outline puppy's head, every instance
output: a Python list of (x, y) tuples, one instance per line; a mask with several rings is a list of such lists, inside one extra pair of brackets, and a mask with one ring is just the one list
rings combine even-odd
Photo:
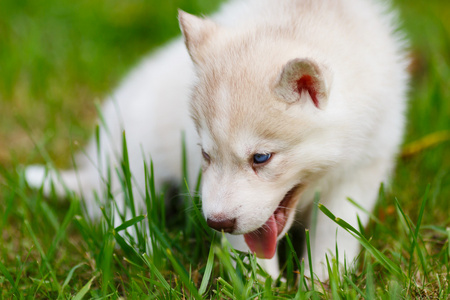
[(224, 28), (211, 21), (180, 12), (180, 22), (188, 50), (196, 68), (197, 78), (191, 103), (191, 112), (200, 137), (200, 147), (203, 157), (203, 174), (202, 197), (203, 212), (208, 223), (212, 228), (235, 234), (243, 234), (250, 249), (260, 257), (270, 258), (274, 255), (277, 241), (289, 228), (293, 220), (295, 208), (306, 185), (333, 164), (338, 154), (334, 147), (336, 137), (329, 132), (325, 114), (329, 96), (331, 79), (327, 69), (311, 59), (297, 57), (297, 52), (289, 40), (282, 37), (274, 29), (254, 28), (250, 27), (244, 30), (235, 28)]

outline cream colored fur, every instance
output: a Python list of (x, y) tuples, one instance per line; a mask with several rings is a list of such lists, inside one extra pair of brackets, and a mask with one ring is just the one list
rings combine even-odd
[[(380, 183), (386, 181), (394, 166), (395, 156), (402, 139), (408, 75), (403, 43), (396, 31), (393, 14), (387, 12), (385, 6), (373, 0), (247, 0), (228, 3), (211, 19), (202, 19), (180, 12), (180, 20), (189, 54), (179, 38), (145, 60), (125, 81), (104, 105), (103, 112), (110, 135), (102, 131), (100, 162), (97, 158), (94, 139), (86, 148), (87, 158), (78, 159), (78, 172), (62, 171), (62, 179), (68, 188), (83, 193), (88, 202), (92, 204), (92, 190), (101, 191), (100, 173), (104, 175), (107, 161), (114, 166), (118, 164), (116, 152), (120, 154), (122, 128), (126, 130), (131, 168), (137, 184), (136, 192), (143, 191), (143, 159), (153, 158), (157, 186), (167, 180), (181, 180), (181, 130), (186, 133), (190, 178), (194, 179), (200, 167), (201, 151), (198, 143), (211, 158), (210, 162), (203, 162), (202, 202), (205, 218), (236, 218), (236, 227), (230, 239), (235, 248), (248, 250), (241, 235), (261, 227), (273, 213), (287, 192), (299, 183), (304, 189), (280, 237), (285, 233), (293, 222), (296, 211), (303, 212), (304, 219), (294, 220), (307, 226), (307, 213), (316, 192), (320, 192), (320, 201), (337, 216), (357, 227), (357, 215), (367, 225), (368, 215), (360, 212), (346, 199), (351, 198), (369, 211), (373, 208)], [(321, 280), (327, 278), (324, 265), (325, 253), (334, 253), (336, 241), (340, 252), (345, 254), (349, 263), (359, 254), (358, 242), (320, 213), (313, 239), (313, 268)], [(296, 93), (289, 81), (290, 74), (299, 70), (314, 74), (319, 82), (317, 108), (308, 93)], [(273, 153), (273, 157), (266, 166), (254, 168), (250, 161), (254, 153)], [(27, 178), (31, 184), (40, 185), (44, 180), (42, 167), (28, 168)], [(261, 262), (274, 277), (279, 273), (276, 258)], [(113, 188), (120, 189), (115, 179)], [(192, 100), (189, 106), (192, 85)], [(189, 119), (190, 112), (195, 122)]]

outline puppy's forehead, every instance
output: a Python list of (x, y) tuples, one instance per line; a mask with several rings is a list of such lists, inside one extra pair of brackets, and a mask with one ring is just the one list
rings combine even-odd
[(244, 158), (249, 155), (254, 151), (255, 146), (260, 141), (255, 134), (244, 129), (235, 131), (234, 135), (229, 133), (231, 132), (225, 130), (221, 130), (217, 128), (210, 128), (205, 126), (200, 129), (201, 142), (203, 149), (209, 153), (219, 157), (222, 160), (227, 160), (235, 158), (240, 159)]
[(237, 139), (238, 139), (238, 133), (246, 130), (242, 126), (241, 118), (243, 113), (243, 109), (235, 99), (235, 96), (225, 84), (218, 84), (215, 89), (209, 87), (206, 95), (197, 96), (194, 101), (193, 108), (199, 122), (199, 132), (205, 147), (209, 146), (209, 148), (215, 144), (219, 143), (229, 145)]
[(233, 121), (233, 111), (228, 90), (224, 88), (218, 88), (212, 94), (212, 90), (210, 88), (208, 95), (197, 98), (193, 106), (199, 122), (199, 132), (203, 141), (204, 147), (211, 148), (218, 141), (226, 139), (228, 133), (230, 132)]
[(210, 89), (208, 91), (208, 96), (203, 95), (199, 96), (193, 104), (193, 108), (198, 130), (202, 140), (202, 145), (207, 152), (212, 150), (229, 151), (241, 154), (251, 154), (252, 151), (269, 150), (264, 148), (266, 145), (290, 140), (294, 133), (292, 129), (292, 120), (285, 116), (277, 101), (270, 96), (269, 91), (265, 93), (257, 93), (242, 88), (237, 85), (229, 87), (224, 84), (216, 85), (214, 92)]

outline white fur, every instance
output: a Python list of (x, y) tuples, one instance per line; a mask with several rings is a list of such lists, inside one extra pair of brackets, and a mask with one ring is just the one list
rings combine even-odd
[[(403, 135), (405, 100), (407, 85), (406, 61), (401, 38), (395, 34), (394, 18), (381, 4), (371, 0), (247, 0), (228, 3), (213, 19), (215, 23), (185, 15), (184, 29), (190, 53), (196, 65), (195, 71), (181, 39), (174, 41), (142, 62), (105, 104), (102, 111), (110, 135), (102, 130), (100, 163), (97, 158), (94, 138), (78, 159), (78, 175), (73, 171), (61, 172), (62, 180), (68, 188), (83, 194), (88, 203), (92, 202), (92, 189), (100, 193), (99, 172), (104, 175), (107, 162), (116, 167), (120, 156), (122, 127), (126, 130), (131, 169), (139, 191), (144, 187), (143, 159), (151, 157), (155, 165), (156, 182), (159, 187), (164, 181), (181, 179), (181, 131), (186, 133), (190, 179), (192, 184), (200, 167), (200, 144), (211, 157), (211, 164), (204, 163), (203, 190), (203, 210), (206, 218), (218, 216), (237, 219), (235, 234), (247, 233), (263, 225), (289, 190), (298, 183), (306, 186), (298, 203), (298, 209), (304, 211), (310, 206), (316, 192), (320, 192), (320, 201), (336, 215), (357, 227), (357, 209), (345, 199), (349, 196), (367, 210), (373, 209), (380, 183), (386, 181), (394, 166), (394, 160)], [(319, 108), (314, 106), (306, 94), (293, 103), (282, 98), (288, 93), (275, 93), (274, 88), (285, 65), (293, 59), (307, 59), (315, 62), (323, 73), (324, 91)], [(321, 280), (327, 277), (323, 263), (326, 252), (334, 253), (337, 226), (324, 215), (319, 214), (313, 252), (314, 269)], [(337, 229), (339, 250), (351, 262), (359, 252), (358, 242), (341, 229)], [(265, 152), (275, 153), (269, 164), (255, 174), (248, 161), (252, 154)], [(37, 186), (43, 182), (43, 172), (33, 168), (27, 174), (28, 182)], [(196, 86), (192, 104), (200, 139), (189, 116), (190, 87), (194, 82)], [(273, 276), (279, 271), (276, 259), (264, 263)], [(247, 248), (241, 236), (233, 236), (231, 242), (243, 251)], [(205, 114), (204, 105), (213, 105), (216, 115)], [(269, 130), (288, 134), (267, 139)], [(294, 221), (294, 213), (290, 213), (284, 233)], [(359, 212), (362, 223), (367, 224), (368, 216)], [(114, 180), (113, 188), (119, 190), (118, 181)]]

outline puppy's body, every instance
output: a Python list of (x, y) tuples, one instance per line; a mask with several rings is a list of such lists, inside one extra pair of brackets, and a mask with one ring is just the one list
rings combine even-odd
[[(370, 0), (335, 0), (319, 1), (297, 0), (248, 0), (229, 3), (211, 21), (180, 13), (180, 21), (190, 55), (179, 40), (174, 42), (147, 60), (129, 77), (104, 108), (104, 115), (112, 137), (102, 133), (101, 169), (103, 173), (107, 157), (116, 164), (114, 152), (120, 153), (121, 133), (120, 115), (127, 134), (132, 171), (140, 189), (144, 188), (142, 154), (153, 159), (158, 182), (181, 178), (181, 131), (185, 130), (191, 180), (199, 169), (201, 153), (196, 136), (197, 130), (204, 157), (202, 197), (204, 215), (211, 227), (234, 234), (229, 237), (234, 246), (242, 250), (250, 249), (263, 259), (269, 272), (276, 276), (278, 268), (274, 254), (276, 242), (290, 227), (297, 211), (304, 214), (298, 222), (307, 226), (307, 213), (316, 192), (320, 192), (320, 201), (337, 216), (357, 226), (357, 209), (345, 199), (349, 196), (367, 210), (372, 210), (380, 183), (386, 180), (394, 165), (394, 160), (403, 132), (405, 97), (407, 83), (406, 62), (399, 37), (395, 35), (391, 15), (383, 13), (384, 8)], [(314, 269), (320, 278), (326, 278), (323, 263), (326, 253), (335, 249), (336, 225), (320, 213), (314, 239), (313, 259)], [(88, 199), (99, 172), (95, 163), (81, 162), (78, 185), (74, 171), (63, 172), (63, 179), (68, 187), (77, 190), (79, 185)], [(345, 253), (348, 261), (354, 260), (359, 250), (358, 243), (348, 234), (338, 229), (337, 238), (340, 253)], [(191, 106), (194, 124), (189, 121), (188, 97), (190, 83), (195, 83)], [(30, 169), (28, 179), (36, 183), (42, 182), (38, 169)], [(88, 156), (96, 159), (96, 148), (93, 140), (87, 149)], [(358, 216), (365, 225), (368, 217), (363, 213)]]

